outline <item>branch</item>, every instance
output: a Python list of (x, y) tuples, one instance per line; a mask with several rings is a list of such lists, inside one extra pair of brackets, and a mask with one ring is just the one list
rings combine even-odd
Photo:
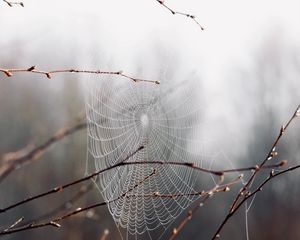
[(242, 201), (227, 215), (221, 224), (212, 238), (212, 240), (214, 240), (220, 237), (219, 233), (228, 221), (235, 213), (245, 202), (246, 201), (252, 197), (257, 193), (261, 191), (262, 191), (262, 187), (268, 183), (270, 181), (276, 177), (277, 177), (291, 171), (293, 171), (299, 168), (300, 168), (300, 165), (295, 165), (297, 166), (294, 166), (276, 173), (272, 170), (269, 175), (253, 192), (246, 194)]
[(23, 7), (24, 7), (24, 3), (22, 2), (13, 2), (5, 0), (2, 1), (5, 2), (8, 6), (13, 7), (13, 5), (19, 5)]
[(101, 236), (100, 240), (107, 240), (107, 238), (109, 234), (109, 230), (107, 229), (106, 228), (103, 232), (102, 236)]
[(223, 173), (238, 172), (251, 171), (255, 170), (254, 171), (260, 168), (262, 170), (278, 168), (282, 167), (287, 164), (288, 161), (286, 160), (282, 160), (275, 164), (265, 165), (264, 165), (260, 167), (259, 165), (251, 166), (253, 167), (248, 167), (232, 169), (228, 169), (222, 170)]
[(6, 232), (15, 227), (19, 224), (24, 220), (24, 217), (22, 217), (20, 218), (8, 227), (7, 228), (2, 231), (5, 232)]
[[(87, 176), (68, 183), (64, 185), (58, 186), (50, 190), (34, 196), (25, 199), (11, 205), (2, 209), (0, 209), (0, 213), (5, 212), (18, 206), (42, 197), (55, 193), (63, 191), (65, 189), (82, 182), (86, 181), (95, 177), (100, 174), (118, 167), (132, 165), (172, 165), (191, 168), (197, 171), (213, 174), (220, 177), (220, 181), (223, 181), (224, 177), (223, 171), (216, 171), (198, 167), (191, 163), (181, 162), (174, 162), (152, 161), (127, 162), (128, 159), (144, 148), (144, 146), (141, 146), (135, 151), (129, 155), (123, 160), (116, 164), (95, 172)], [(281, 160), (280, 164), (273, 165), (271, 166), (276, 166), (280, 167), (283, 165)], [(200, 193), (190, 193), (195, 195)], [(232, 169), (228, 171), (235, 171)], [(253, 169), (251, 168), (244, 168), (247, 169)], [(229, 170), (224, 170), (227, 171)], [(167, 197), (169, 196), (164, 196)]]
[(21, 166), (37, 159), (42, 156), (45, 152), (45, 150), (51, 146), (55, 143), (67, 136), (68, 136), (78, 131), (86, 128), (88, 124), (80, 122), (73, 126), (66, 126), (60, 129), (49, 139), (44, 143), (40, 145), (31, 151), (24, 154), (24, 150), (18, 151), (14, 153), (10, 153), (11, 158), (10, 156), (9, 160), (3, 161), (4, 163), (0, 168), (0, 183), (13, 171)]
[[(142, 184), (151, 177), (156, 174), (155, 168), (152, 173), (139, 182), (130, 189), (118, 197), (114, 199), (107, 202), (102, 202), (88, 206), (84, 208), (77, 208), (76, 210), (59, 217), (43, 223), (39, 223), (35, 224), (34, 222), (18, 228), (13, 228), (15, 229), (10, 228), (0, 232), (0, 235), (5, 235), (32, 229), (44, 227), (48, 226), (61, 227), (61, 226), (58, 222), (65, 219), (82, 212), (90, 210), (100, 206), (107, 205), (120, 199), (126, 197), (126, 198), (135, 197), (144, 197), (144, 195), (133, 194), (131, 195), (127, 193), (129, 193)], [(208, 191), (202, 191), (196, 194), (207, 197), (201, 201), (204, 202), (215, 193), (221, 192), (225, 192), (230, 191), (229, 186), (238, 182), (235, 180), (229, 183), (222, 186), (217, 185), (212, 189)], [(165, 197), (172, 197), (172, 198), (180, 196), (185, 196), (196, 195), (193, 193), (188, 193), (169, 196), (160, 195), (156, 193), (151, 193), (147, 196), (158, 197), (160, 198)], [(240, 180), (242, 177), (237, 178)], [(220, 180), (220, 184), (221, 182), (224, 180)], [(202, 205), (198, 204), (200, 206)]]
[[(142, 165), (146, 164), (153, 165), (170, 165), (191, 168), (194, 170), (206, 173), (209, 173), (218, 176), (222, 178), (223, 177), (225, 173), (237, 172), (250, 171), (255, 170), (259, 167), (256, 164), (256, 166), (240, 168), (233, 169), (215, 170), (199, 167), (195, 164), (191, 162), (187, 162), (167, 161), (169, 162), (161, 161), (137, 161), (133, 162), (130, 162), (122, 163), (122, 165)], [(287, 160), (281, 160), (280, 162), (275, 164), (262, 166), (261, 169), (268, 169), (279, 168), (283, 166), (287, 163)]]
[(194, 15), (182, 12), (176, 11), (171, 8), (167, 5), (165, 4), (165, 0), (155, 0), (159, 3), (171, 13), (174, 15), (179, 15), (186, 16), (186, 17), (191, 19), (199, 26), (201, 30), (204, 30), (204, 26), (203, 28), (201, 24), (200, 26), (200, 23), (196, 20), (196, 16)]
[[(226, 192), (230, 191), (230, 186), (234, 185), (239, 182), (242, 178), (242, 176), (239, 176), (238, 178), (221, 186), (218, 184), (213, 188), (209, 190), (203, 191), (182, 193), (164, 194), (158, 193), (160, 192), (155, 192), (143, 194), (135, 194), (125, 196), (127, 197), (136, 197), (134, 198), (143, 197), (151, 197), (166, 198), (170, 198), (172, 199), (180, 197), (200, 196), (201, 197), (208, 196), (212, 197), (215, 193)], [(220, 179), (219, 183), (222, 183), (224, 179)]]
[(42, 70), (38, 70), (37, 71), (36, 66), (30, 66), (32, 67), (21, 69), (8, 69), (0, 68), (0, 71), (8, 77), (9, 77), (13, 76), (13, 73), (24, 72), (33, 73), (43, 75), (49, 79), (51, 79), (53, 74), (62, 73), (83, 73), (87, 74), (106, 75), (117, 75), (126, 78), (135, 82), (147, 82), (151, 83), (160, 84), (160, 81), (156, 80), (147, 80), (133, 77), (123, 73), (123, 71), (110, 71), (92, 70), (88, 70), (68, 69), (63, 69), (47, 71)]
[[(278, 135), (270, 149), (264, 160), (258, 165), (257, 166), (254, 172), (249, 179), (245, 185), (240, 191), (234, 200), (229, 210), (229, 212), (215, 233), (212, 238), (213, 240), (219, 237), (220, 236), (219, 234), (227, 222), (234, 214), (239, 208), (249, 197), (249, 196), (253, 196), (256, 192), (260, 191), (261, 187), (267, 183), (272, 177), (267, 178), (258, 189), (257, 191), (257, 189), (253, 192), (252, 193), (248, 190), (253, 181), (256, 176), (264, 167), (267, 162), (273, 159), (273, 157), (277, 155), (276, 148), (280, 141), (282, 137), (290, 125), (296, 118), (300, 116), (300, 106), (299, 104), (293, 114), (287, 122), (286, 124), (281, 127)], [(299, 166), (295, 166), (295, 167), (285, 170), (279, 173), (273, 176), (277, 176), (290, 171), (297, 169)]]
[(215, 187), (209, 191), (203, 192), (201, 192), (201, 196), (205, 196), (205, 198), (201, 199), (200, 200), (192, 210), (188, 211), (187, 215), (180, 223), (177, 227), (173, 229), (172, 234), (169, 239), (170, 240), (174, 240), (179, 234), (186, 225), (192, 218), (195, 213), (202, 207), (204, 206), (204, 203), (216, 193), (222, 192), (226, 192), (230, 191), (230, 187), (241, 181), (242, 177), (242, 175), (239, 176), (239, 177), (228, 183), (221, 186), (219, 186), (222, 182), (223, 180), (221, 179)]
[[(206, 196), (210, 197), (215, 193), (222, 192), (226, 192), (230, 190), (229, 186), (230, 186), (238, 182), (241, 178), (241, 176), (235, 180), (221, 186), (220, 187), (218, 183), (212, 190), (205, 191), (181, 194), (161, 194), (158, 192), (140, 195), (134, 194), (127, 194), (134, 189), (142, 184), (148, 179), (152, 176), (156, 174), (155, 168), (152, 173), (126, 192), (120, 196), (110, 201), (106, 202), (97, 203), (83, 208), (77, 208), (76, 210), (59, 217), (47, 222), (35, 224), (34, 222), (22, 227), (13, 229), (9, 228), (2, 231), (0, 234), (1, 235), (9, 234), (21, 231), (48, 226), (60, 227), (58, 222), (64, 219), (85, 211), (117, 201), (121, 198), (128, 197), (142, 197), (147, 196), (163, 198), (173, 198), (177, 197), (198, 195), (202, 196)], [(0, 214), (18, 206), (26, 203), (53, 193), (60, 192), (69, 187), (92, 178), (104, 172), (120, 166), (124, 166), (133, 164), (135, 162), (125, 162), (132, 156), (145, 147), (141, 146), (137, 150), (115, 165), (112, 166), (94, 173), (83, 178), (53, 189), (49, 191), (23, 200), (7, 207), (3, 209), (0, 209)], [(222, 174), (219, 183), (223, 183), (223, 176)], [(182, 229), (185, 223), (179, 228)], [(187, 167), (190, 165), (181, 165)], [(143, 163), (148, 164), (148, 161)]]
[[(126, 197), (127, 194), (132, 191), (136, 188), (141, 185), (147, 180), (151, 177), (156, 174), (156, 170), (154, 169), (152, 173), (139, 182), (134, 186), (130, 189), (118, 197), (112, 200), (105, 202), (96, 203), (83, 208), (77, 208), (77, 209), (66, 214), (51, 220), (47, 222), (42, 223), (38, 223), (36, 224), (33, 222), (25, 226), (17, 228), (10, 228), (3, 230), (5, 231), (0, 232), (0, 235), (5, 235), (27, 230), (39, 228), (49, 226), (60, 227), (62, 226), (58, 223), (61, 221), (65, 219), (83, 212), (102, 206), (107, 205), (116, 201), (117, 201), (122, 198)], [(123, 160), (126, 161), (126, 160), (127, 159)]]
[(112, 166), (108, 167), (104, 169), (91, 174), (83, 178), (73, 181), (61, 186), (56, 187), (48, 191), (42, 193), (25, 199), (0, 210), (0, 213), (3, 213), (18, 206), (34, 200), (51, 194), (63, 191), (65, 189), (70, 187), (74, 185), (88, 180), (91, 179), (104, 172), (123, 165), (124, 161), (125, 161), (131, 157), (144, 148), (143, 145), (136, 150), (125, 158), (125, 159), (118, 163)]

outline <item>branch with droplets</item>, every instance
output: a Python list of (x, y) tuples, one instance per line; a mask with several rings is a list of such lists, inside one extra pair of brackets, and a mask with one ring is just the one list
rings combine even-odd
[(10, 69), (0, 68), (0, 72), (1, 72), (7, 76), (5, 77), (12, 77), (14, 73), (31, 73), (36, 74), (43, 75), (49, 79), (51, 79), (54, 74), (63, 73), (81, 73), (85, 74), (106, 75), (114, 75), (122, 77), (130, 80), (134, 82), (145, 82), (157, 84), (160, 84), (160, 81), (156, 80), (150, 80), (139, 78), (134, 77), (126, 74), (121, 71), (109, 71), (95, 70), (91, 70), (69, 69), (61, 69), (48, 71), (42, 70), (38, 70), (36, 66), (32, 66), (28, 68), (12, 68)]
[[(158, 172), (155, 168), (151, 173), (143, 179), (137, 183), (130, 189), (118, 197), (112, 200), (106, 202), (102, 202), (90, 205), (86, 207), (80, 208), (80, 207), (72, 211), (61, 216), (48, 221), (47, 222), (37, 223), (34, 221), (21, 227), (15, 228), (18, 224), (24, 220), (24, 218), (21, 218), (12, 225), (4, 230), (0, 232), (0, 235), (5, 235), (12, 234), (18, 232), (23, 231), (50, 226), (55, 227), (61, 227), (59, 222), (65, 219), (83, 212), (102, 206), (108, 205), (119, 200), (123, 198), (134, 198), (145, 197), (145, 194), (130, 194), (133, 190), (140, 186)], [(218, 185), (211, 189), (206, 191), (197, 192), (181, 194), (163, 195), (156, 192), (150, 193), (147, 196), (155, 198), (175, 198), (185, 196), (197, 195), (201, 197), (206, 197), (210, 198), (216, 193), (225, 192), (230, 191), (229, 186), (234, 184), (239, 181), (235, 180), (221, 186)], [(129, 158), (125, 158), (122, 162), (124, 162)], [(220, 179), (220, 183), (223, 182), (223, 178)]]
[(169, 11), (171, 13), (174, 15), (181, 15), (191, 19), (199, 26), (201, 30), (204, 30), (204, 27), (196, 20), (196, 16), (191, 14), (178, 11), (176, 11), (171, 8), (167, 5), (165, 4), (165, 0), (156, 0), (156, 1)]
[[(118, 197), (110, 201), (93, 204), (83, 208), (78, 208), (70, 212), (59, 217), (53, 219), (49, 221), (41, 223), (37, 223), (33, 222), (24, 226), (14, 228), (25, 219), (24, 218), (20, 218), (13, 224), (4, 230), (0, 232), (0, 235), (5, 235), (12, 234), (18, 232), (23, 231), (50, 226), (59, 228), (62, 226), (58, 223), (63, 220), (78, 214), (98, 207), (107, 205), (120, 199), (125, 197), (128, 198), (132, 198), (145, 197), (145, 195), (131, 194), (127, 194), (129, 193), (142, 184), (154, 175), (156, 174), (157, 170), (153, 169), (152, 173), (139, 182), (130, 189)], [(146, 196), (157, 198), (174, 198), (186, 196), (197, 195), (204, 198), (197, 203), (196, 207), (189, 211), (188, 212), (187, 216), (181, 223), (178, 227), (173, 229), (171, 239), (175, 239), (175, 238), (184, 227), (188, 221), (192, 219), (192, 215), (203, 205), (205, 201), (212, 197), (215, 193), (226, 192), (230, 191), (230, 186), (231, 186), (241, 181), (242, 176), (239, 176), (238, 178), (228, 183), (219, 186), (218, 184), (210, 190), (191, 193), (179, 194), (170, 194), (166, 195), (160, 194), (156, 192), (150, 193)], [(300, 165), (292, 167), (272, 175), (259, 187), (257, 191), (260, 191), (263, 186), (274, 177), (281, 175), (286, 172), (295, 170), (300, 167)], [(219, 184), (223, 182), (223, 178), (220, 178)], [(122, 160), (125, 162), (128, 158)], [(256, 192), (252, 193), (255, 194)], [(271, 172), (274, 173), (274, 171)]]
[[(113, 169), (121, 166), (141, 164), (152, 164), (156, 166), (164, 164), (168, 164), (191, 168), (197, 171), (201, 171), (207, 173), (213, 174), (220, 177), (219, 183), (223, 182), (224, 178), (224, 173), (228, 172), (241, 171), (240, 169), (232, 169), (221, 171), (216, 171), (198, 167), (192, 164), (187, 163), (169, 162), (156, 161), (148, 162), (133, 162), (127, 161), (138, 152), (144, 148), (144, 146), (140, 146), (137, 150), (130, 154), (125, 158), (121, 161), (114, 165), (93, 173), (83, 178), (73, 181), (61, 186), (58, 186), (50, 190), (40, 194), (25, 199), (0, 210), (1, 214), (26, 203), (46, 196), (52, 194), (56, 193), (61, 192), (67, 188), (88, 180), (93, 179), (102, 173)], [(107, 202), (104, 202), (91, 205), (84, 208), (79, 208), (58, 218), (52, 220), (44, 223), (31, 223), (25, 226), (17, 228), (10, 227), (2, 231), (0, 234), (1, 235), (9, 234), (21, 231), (49, 226), (61, 227), (58, 222), (64, 219), (72, 216), (84, 211), (87, 211), (91, 209), (111, 203), (111, 201)], [(151, 197), (168, 198), (174, 198), (186, 196), (210, 196), (215, 193), (230, 191), (229, 186), (236, 183), (238, 181), (234, 180), (234, 181), (226, 184), (222, 186), (215, 186), (214, 190), (196, 192), (181, 194), (176, 193), (167, 195), (157, 192), (147, 194)], [(130, 190), (120, 196), (112, 201), (115, 201), (121, 198), (128, 197), (144, 197), (144, 195), (134, 195), (127, 194), (133, 190)], [(133, 187), (133, 189), (140, 185), (149, 178), (155, 174), (157, 170), (154, 168), (153, 172), (147, 177)], [(279, 167), (283, 166), (287, 161), (282, 161), (275, 165), (265, 166), (265, 169), (269, 168)], [(249, 168), (243, 168), (242, 170), (247, 171), (252, 170), (253, 166)], [(23, 219), (14, 224), (14, 226), (20, 223)]]

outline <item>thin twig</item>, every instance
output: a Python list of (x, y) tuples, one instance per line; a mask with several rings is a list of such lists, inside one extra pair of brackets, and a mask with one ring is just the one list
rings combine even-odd
[(108, 229), (106, 229), (103, 231), (103, 235), (102, 233), (100, 240), (106, 240), (109, 234), (110, 233)]
[(196, 20), (196, 16), (191, 14), (186, 13), (178, 11), (176, 11), (171, 8), (167, 5), (165, 4), (165, 0), (155, 0), (159, 3), (174, 15), (179, 15), (186, 16), (186, 17), (191, 19), (199, 26), (201, 30), (204, 30), (204, 27)]
[[(166, 165), (179, 166), (184, 167), (191, 168), (194, 170), (198, 171), (215, 175), (221, 177), (226, 173), (237, 172), (242, 172), (256, 170), (258, 166), (254, 166), (241, 168), (231, 169), (226, 169), (216, 170), (204, 168), (200, 167), (195, 164), (191, 162), (187, 162), (169, 161), (136, 161), (132, 162), (127, 162), (121, 165), (146, 165), (144, 164), (153, 165)], [(269, 169), (278, 168), (284, 166), (287, 162), (287, 160), (281, 160), (280, 162), (275, 164), (262, 166), (261, 169)]]
[(24, 220), (24, 217), (22, 217), (20, 218), (7, 228), (2, 231), (4, 232), (9, 231), (11, 229), (15, 227), (19, 224)]
[(187, 216), (182, 220), (178, 226), (179, 227), (173, 228), (171, 238), (170, 236), (169, 240), (173, 240), (176, 239), (179, 234), (186, 225), (192, 218), (195, 213), (199, 210), (210, 197), (210, 195), (206, 195), (200, 202), (196, 204), (196, 205), (193, 209), (188, 211)]
[[(293, 114), (287, 122), (286, 124), (281, 127), (278, 135), (270, 149), (264, 160), (258, 165), (249, 179), (244, 186), (239, 192), (233, 202), (230, 208), (228, 213), (214, 234), (212, 238), (212, 239), (216, 239), (220, 236), (220, 232), (223, 228), (227, 222), (234, 214), (241, 205), (247, 200), (249, 195), (253, 196), (253, 192), (252, 193), (249, 191), (249, 187), (250, 187), (257, 174), (263, 169), (266, 163), (272, 159), (273, 159), (273, 157), (277, 155), (276, 148), (280, 141), (282, 137), (292, 122), (299, 116), (300, 116), (300, 106), (299, 104)], [(278, 174), (273, 175), (276, 176), (282, 174), (286, 172), (291, 171), (298, 168), (297, 166), (291, 169), (284, 170)], [(270, 180), (271, 179), (266, 179), (268, 180), (263, 182), (263, 185)], [(256, 192), (258, 192), (258, 190), (253, 191)]]
[(218, 176), (222, 177), (224, 174), (222, 170), (220, 171), (213, 170), (200, 167), (199, 167), (195, 164), (191, 162), (187, 162), (169, 161), (136, 161), (132, 162), (127, 162), (122, 165), (146, 165), (144, 164), (151, 165), (165, 165), (180, 166), (184, 167), (191, 168), (194, 170), (201, 171), (199, 172), (209, 173)]
[(13, 5), (19, 5), (23, 7), (24, 7), (24, 3), (22, 2), (15, 2), (4, 0), (2, 1), (5, 2), (8, 6), (13, 7)]
[[(256, 166), (241, 168), (231, 169), (227, 169), (221, 171), (224, 173), (237, 172), (241, 172), (248, 171), (257, 170), (259, 167), (258, 165), (254, 165)], [(286, 160), (282, 160), (275, 164), (266, 165), (260, 166), (261, 170), (268, 169), (280, 168), (281, 167), (287, 164), (288, 161)]]
[(87, 127), (87, 124), (85, 123), (80, 122), (73, 126), (66, 126), (60, 129), (49, 139), (44, 143), (40, 145), (26, 154), (25, 155), (21, 155), (15, 154), (15, 158), (10, 158), (9, 161), (5, 161), (1, 167), (0, 168), (0, 184), (13, 170), (17, 169), (23, 165), (35, 160), (42, 156), (45, 152), (46, 148), (47, 149), (55, 143), (63, 138)]
[(198, 199), (200, 200), (196, 203), (196, 205), (192, 210), (188, 211), (187, 216), (179, 223), (178, 227), (174, 228), (170, 237), (169, 240), (174, 240), (179, 234), (186, 225), (192, 218), (195, 213), (204, 205), (204, 203), (216, 193), (222, 192), (226, 192), (230, 191), (230, 187), (241, 181), (242, 177), (242, 175), (240, 175), (240, 176), (233, 180), (225, 184), (221, 185), (223, 181), (223, 179), (220, 179), (220, 180), (213, 189), (209, 190), (210, 191), (201, 192), (201, 196), (206, 196), (202, 199)]
[(49, 79), (51, 79), (53, 74), (62, 73), (83, 73), (87, 74), (106, 75), (117, 75), (131, 80), (135, 82), (147, 82), (151, 83), (160, 84), (160, 81), (156, 80), (149, 80), (138, 78), (133, 77), (123, 73), (123, 71), (110, 71), (92, 70), (88, 70), (68, 69), (63, 69), (47, 71), (41, 70), (37, 70), (36, 66), (30, 66), (32, 67), (21, 69), (8, 69), (0, 68), (0, 72), (4, 73), (7, 77), (12, 77), (13, 73), (24, 72), (33, 73), (43, 75)]

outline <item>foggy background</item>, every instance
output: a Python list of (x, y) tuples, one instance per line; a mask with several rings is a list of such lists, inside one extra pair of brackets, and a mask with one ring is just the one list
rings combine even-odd
[[(232, 165), (236, 167), (255, 165), (262, 160), (277, 134), (281, 125), (285, 123), (300, 101), (300, 28), (299, 1), (243, 1), (231, 0), (224, 2), (219, 1), (175, 0), (166, 1), (172, 8), (195, 15), (206, 31), (202, 31), (195, 23), (183, 16), (174, 16), (153, 0), (69, 1), (24, 0), (25, 8), (18, 6), (11, 8), (0, 1), (0, 68), (27, 68), (33, 65), (42, 70), (69, 68), (122, 71), (131, 75), (147, 79), (156, 79), (160, 72), (167, 73), (170, 78), (185, 78), (195, 74), (199, 82), (203, 112), (203, 121), (207, 125), (200, 134), (207, 139), (206, 147), (214, 160), (213, 167)], [(73, 74), (53, 75), (51, 81), (40, 75), (24, 73), (16, 74), (10, 78), (0, 75), (0, 155), (23, 148), (29, 143), (38, 144), (46, 140), (59, 128), (73, 121), (84, 108), (84, 85), (87, 75)], [(66, 182), (83, 176), (85, 172), (86, 156), (86, 131), (81, 131), (52, 146), (42, 158), (12, 173), (0, 186), (0, 207)], [(250, 239), (296, 239), (300, 237), (299, 178), (299, 170), (273, 180), (257, 197), (248, 215)], [(107, 208), (95, 209), (95, 214), (90, 217), (79, 215), (62, 222), (63, 228), (59, 229), (48, 228), (29, 231), (7, 236), (2, 239), (99, 239), (105, 228), (110, 230), (109, 239), (121, 239)], [(216, 196), (193, 217), (178, 239), (209, 239), (224, 216), (234, 192)], [(76, 187), (71, 190), (30, 203), (0, 216), (0, 226), (8, 225), (23, 215), (28, 220), (33, 219), (62, 203), (78, 191)], [(289, 165), (299, 164), (300, 124), (297, 120), (289, 129), (279, 147), (278, 160), (289, 159)], [(245, 228), (245, 211), (241, 210), (222, 231), (222, 239), (246, 239)], [(101, 201), (101, 195), (94, 189), (79, 201), (78, 206)], [(116, 81), (127, 81), (115, 77)]]

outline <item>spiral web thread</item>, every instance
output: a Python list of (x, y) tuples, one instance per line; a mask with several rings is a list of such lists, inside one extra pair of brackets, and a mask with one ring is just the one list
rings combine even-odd
[[(131, 162), (164, 161), (192, 162), (202, 167), (204, 156), (196, 155), (193, 148), (197, 148), (197, 152), (202, 152), (202, 145), (199, 141), (197, 131), (201, 117), (201, 108), (198, 107), (195, 86), (189, 81), (179, 83), (164, 81), (159, 85), (140, 82), (136, 83), (124, 81), (114, 77), (91, 80), (87, 88), (86, 108), (88, 124), (88, 164), (93, 165), (95, 170), (100, 170), (113, 165), (121, 161), (141, 146), (145, 147), (127, 160)], [(131, 196), (121, 198), (108, 204), (109, 210), (117, 226), (126, 230), (126, 239), (157, 239), (162, 238), (165, 231), (170, 225), (192, 202), (200, 196), (184, 196), (172, 198), (153, 197), (153, 193), (166, 194), (179, 194), (199, 192), (199, 173), (189, 168), (165, 164), (142, 164), (122, 166), (106, 172), (100, 175), (96, 182), (105, 201), (110, 201), (126, 193)], [(156, 174), (149, 178), (155, 169)], [(194, 188), (197, 182), (197, 189)]]

